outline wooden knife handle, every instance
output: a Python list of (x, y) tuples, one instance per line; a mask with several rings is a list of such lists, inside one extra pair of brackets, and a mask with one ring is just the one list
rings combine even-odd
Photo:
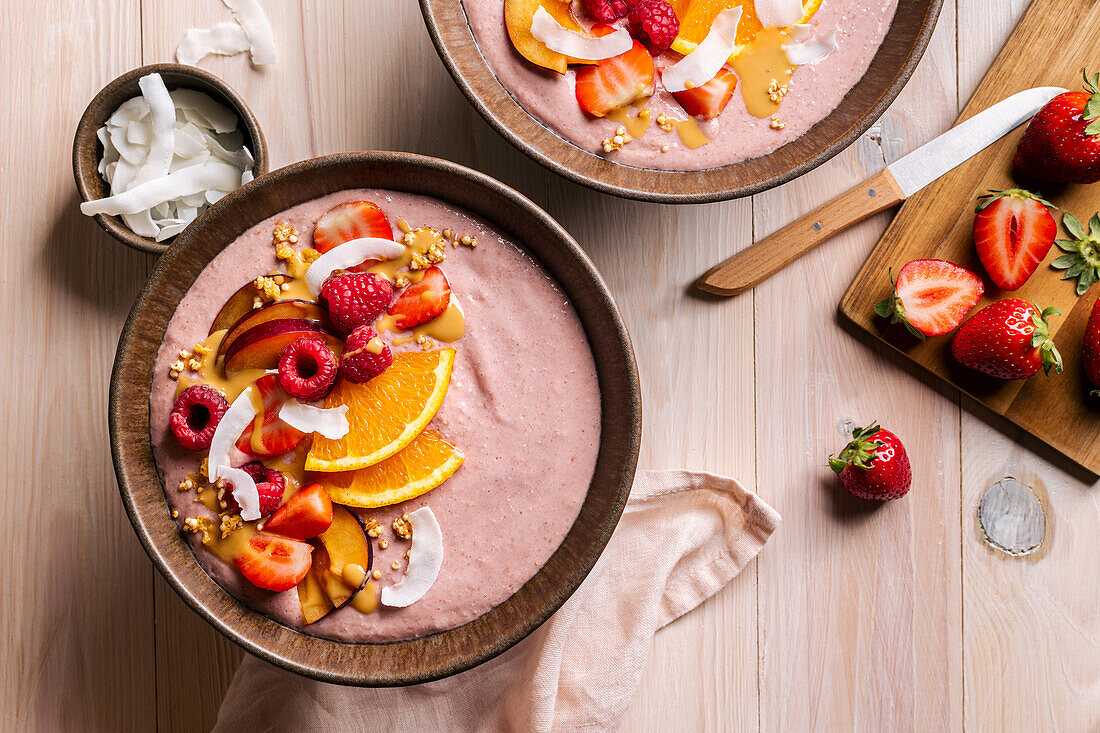
[(725, 296), (733, 296), (751, 289), (787, 266), (829, 238), (872, 216), (904, 201), (905, 196), (888, 168), (874, 176), (762, 240), (745, 249), (709, 270), (696, 281), (696, 287), (705, 292)]

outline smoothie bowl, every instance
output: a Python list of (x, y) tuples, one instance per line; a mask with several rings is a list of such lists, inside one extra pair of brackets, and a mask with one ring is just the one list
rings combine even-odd
[(759, 192), (806, 173), (850, 144), (880, 116), (908, 80), (931, 35), (942, 0), (421, 0), (421, 7), (437, 49), (458, 84), (482, 115), (517, 147), (556, 172), (596, 189), (622, 196), (667, 203), (694, 203), (727, 199)]
[(549, 617), (581, 582), (608, 540), (630, 490), (638, 449), (640, 408), (635, 363), (621, 319), (600, 278), (574, 241), (547, 215), (513, 190), (461, 166), (409, 154), (358, 153), (308, 160), (264, 176), (219, 201), (177, 240), (155, 267), (123, 330), (112, 380), (110, 419), (116, 473), (130, 518), (150, 557), (181, 596), (220, 631), (252, 653), (299, 673), (344, 684), (389, 685), (420, 683), (465, 670), (507, 649)]

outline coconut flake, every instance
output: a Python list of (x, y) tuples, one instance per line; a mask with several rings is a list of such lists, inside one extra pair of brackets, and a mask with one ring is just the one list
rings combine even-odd
[(241, 170), (220, 161), (211, 160), (200, 166), (191, 166), (159, 178), (135, 186), (123, 192), (106, 198), (84, 202), (80, 206), (81, 212), (87, 215), (105, 214), (112, 215), (137, 213), (151, 208), (160, 202), (212, 189), (232, 189), (239, 185)]
[(222, 477), (229, 477), (222, 472), (227, 468), (232, 468), (230, 464), (230, 452), (235, 446), (236, 442), (247, 428), (255, 420), (256, 412), (252, 399), (253, 388), (249, 386), (237, 397), (222, 417), (216, 428), (212, 438), (208, 455), (208, 475), (212, 482)]
[(340, 269), (348, 269), (367, 261), (383, 261), (398, 258), (406, 251), (404, 246), (388, 239), (368, 237), (351, 240), (336, 247), (323, 254), (314, 261), (307, 270), (305, 277), (308, 285), (314, 294), (319, 294), (321, 286), (333, 271)]
[(429, 507), (423, 507), (409, 514), (407, 518), (412, 528), (412, 538), (407, 569), (402, 579), (393, 585), (382, 589), (380, 599), (382, 604), (391, 607), (406, 607), (422, 598), (434, 583), (440, 570), (443, 559), (443, 542), (441, 529), (433, 512)]
[(337, 440), (342, 438), (351, 430), (347, 416), (348, 405), (344, 405), (334, 408), (322, 408), (302, 403), (295, 399), (288, 399), (281, 407), (278, 415), (281, 420), (293, 428), (305, 433), (315, 432), (330, 440)]
[(157, 72), (139, 78), (139, 86), (143, 97), (150, 107), (151, 139), (143, 161), (130, 185), (135, 187), (147, 182), (164, 177), (169, 173), (172, 161), (174, 148), (174, 127), (176, 120), (175, 107), (161, 76)]
[(735, 48), (737, 31), (743, 9), (739, 6), (724, 10), (717, 15), (706, 37), (693, 51), (674, 64), (663, 69), (661, 73), (663, 86), (670, 92), (677, 92), (702, 86), (715, 77)]
[(276, 60), (274, 37), (271, 26), (267, 18), (257, 0), (223, 0), (224, 4), (231, 10), (235, 18), (244, 31), (251, 45), (251, 60), (254, 65), (259, 66), (274, 64)]
[(193, 28), (188, 30), (176, 50), (176, 58), (179, 63), (194, 66), (207, 55), (232, 56), (249, 50), (250, 44), (248, 36), (243, 28), (236, 22), (224, 22), (207, 29)]
[(834, 28), (822, 33), (813, 34), (812, 29), (809, 25), (796, 25), (791, 27), (791, 36), (794, 42), (783, 45), (783, 49), (790, 63), (797, 65), (813, 64), (825, 58), (837, 48), (836, 32)]
[(211, 128), (218, 133), (226, 133), (236, 130), (238, 125), (237, 116), (230, 110), (206, 94), (192, 89), (181, 89), (170, 91), (171, 99), (176, 107), (182, 109), (187, 120), (201, 127)]
[(755, 0), (755, 10), (762, 27), (771, 27), (784, 28), (797, 23), (801, 18), (803, 14), (802, 0)]
[(240, 517), (246, 521), (254, 521), (261, 518), (259, 493), (254, 480), (245, 470), (231, 467), (221, 467), (221, 477), (232, 485), (231, 494), (241, 508)]
[(530, 31), (534, 37), (545, 44), (549, 49), (574, 59), (596, 61), (614, 57), (632, 49), (633, 41), (629, 33), (625, 28), (621, 28), (610, 34), (600, 37), (591, 37), (565, 28), (549, 13), (540, 5), (534, 15)]

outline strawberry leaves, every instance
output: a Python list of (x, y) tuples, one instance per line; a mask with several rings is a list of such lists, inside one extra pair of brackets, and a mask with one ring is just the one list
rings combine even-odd
[(1095, 73), (1090, 77), (1085, 69), (1082, 69), (1082, 74), (1085, 84), (1086, 89), (1090, 92), (1090, 97), (1083, 111), (1083, 119), (1092, 123), (1085, 128), (1086, 135), (1100, 135), (1100, 73)]
[(1041, 196), (1022, 189), (1013, 188), (1004, 190), (988, 189), (988, 193), (982, 195), (978, 197), (978, 203), (975, 209), (975, 213), (979, 213), (997, 200), (1003, 198), (1033, 199), (1039, 202), (1050, 211), (1056, 211), (1055, 205)]
[(1060, 249), (1067, 253), (1055, 259), (1051, 264), (1054, 269), (1065, 270), (1062, 280), (1077, 279), (1076, 291), (1078, 296), (1083, 295), (1100, 277), (1100, 214), (1094, 214), (1089, 221), (1087, 232), (1079, 220), (1067, 211), (1063, 216), (1062, 224), (1071, 239), (1059, 239), (1054, 242)]
[(870, 462), (876, 457), (878, 449), (884, 446), (882, 441), (870, 439), (880, 431), (880, 427), (877, 423), (865, 428), (856, 427), (853, 433), (852, 440), (844, 449), (838, 458), (829, 457), (829, 467), (838, 474), (850, 465), (866, 470), (871, 470)]
[(1034, 332), (1031, 341), (1031, 346), (1040, 350), (1045, 374), (1049, 375), (1052, 369), (1060, 375), (1063, 371), (1063, 359), (1050, 336), (1049, 325), (1046, 319), (1053, 315), (1061, 315), (1061, 311), (1055, 307), (1049, 307), (1039, 312), (1033, 313), (1031, 318), (1034, 328)]

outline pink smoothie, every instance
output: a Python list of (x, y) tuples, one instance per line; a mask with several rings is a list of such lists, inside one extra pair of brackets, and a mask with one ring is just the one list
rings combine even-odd
[[(799, 137), (834, 110), (848, 91), (861, 79), (889, 29), (898, 0), (825, 0), (811, 21), (815, 32), (836, 28), (838, 48), (824, 59), (796, 69), (779, 112), (784, 129), (772, 129), (769, 118), (757, 118), (748, 113), (739, 89), (719, 117), (698, 124), (710, 142), (693, 150), (683, 145), (675, 131), (666, 132), (653, 125), (642, 138), (634, 140), (620, 150), (604, 154), (601, 141), (613, 135), (619, 123), (586, 115), (575, 98), (575, 71), (571, 68), (564, 76), (528, 63), (512, 46), (504, 21), (504, 0), (463, 0), (464, 9), (482, 54), (502, 84), (524, 109), (561, 137), (586, 150), (627, 165), (664, 170), (699, 170), (731, 164), (768, 153)], [(646, 103), (655, 118), (661, 113), (680, 121), (688, 116), (671, 95), (658, 85), (658, 92)], [(679, 54), (665, 53), (658, 61), (658, 66), (678, 60)]]
[[(252, 228), (227, 247), (202, 272), (174, 314), (156, 362), (150, 405), (155, 455), (170, 505), (179, 511), (179, 522), (190, 516), (217, 516), (177, 486), (205, 454), (180, 449), (166, 425), (177, 386), (168, 372), (179, 351), (202, 340), (222, 303), (245, 282), (282, 267), (273, 254), (272, 229), (277, 219), (295, 225), (303, 242), (310, 242), (315, 220), (337, 203), (365, 199), (379, 204), (390, 220), (471, 234), (479, 240), (477, 249), (448, 247), (443, 268), (466, 315), (466, 336), (450, 345), (458, 351), (447, 397), (430, 427), (465, 452), (466, 462), (449, 481), (416, 499), (383, 509), (354, 511), (382, 522), (389, 547), (382, 550), (374, 539), (374, 567), (383, 570), (379, 588), (401, 579), (408, 542), (398, 540), (389, 526), (394, 517), (428, 505), (443, 528), (444, 560), (439, 577), (425, 597), (405, 609), (383, 608), (366, 615), (348, 606), (305, 628), (308, 633), (345, 640), (382, 641), (412, 638), (452, 628), (479, 617), (509, 597), (540, 569), (564, 538), (578, 514), (594, 470), (600, 433), (599, 391), (593, 358), (580, 322), (568, 300), (541, 268), (487, 223), (430, 198), (381, 190), (349, 190), (299, 205)], [(187, 535), (201, 563), (223, 587), (261, 612), (292, 626), (303, 626), (296, 590), (276, 594), (253, 587), (234, 568), (208, 552), (194, 535)]]

